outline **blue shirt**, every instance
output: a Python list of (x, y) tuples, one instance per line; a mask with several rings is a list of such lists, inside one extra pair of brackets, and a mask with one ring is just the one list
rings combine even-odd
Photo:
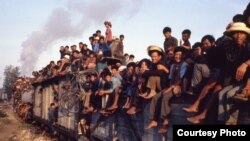
[(171, 65), (169, 77), (169, 79), (173, 79), (174, 77), (174, 73), (173, 75), (174, 69), (174, 65), (181, 65), (177, 67), (181, 67), (180, 68), (179, 74), (180, 73), (179, 75), (181, 80), (183, 78), (187, 70), (188, 66), (188, 65), (185, 61), (179, 64), (175, 64), (175, 63)]
[(114, 76), (112, 77), (113, 89), (114, 91), (117, 87), (121, 86), (122, 78), (120, 75), (118, 76)]

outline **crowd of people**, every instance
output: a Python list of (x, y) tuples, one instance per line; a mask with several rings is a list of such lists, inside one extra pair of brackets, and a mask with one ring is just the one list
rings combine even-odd
[[(197, 100), (189, 107), (184, 107), (183, 110), (188, 113), (200, 113), (193, 117), (188, 117), (187, 120), (192, 123), (197, 124), (201, 123), (207, 116), (207, 112), (216, 98), (219, 98), (218, 105), (218, 121), (223, 124), (232, 125), (237, 124), (238, 114), (239, 112), (238, 105), (230, 99), (247, 100), (250, 95), (250, 21), (250, 7), (249, 5), (243, 14), (238, 14), (233, 17), (232, 21), (227, 27), (222, 37), (216, 39), (211, 35), (205, 35), (197, 42), (192, 45), (189, 41), (191, 37), (191, 29), (184, 29), (182, 33), (182, 38), (180, 42), (171, 35), (173, 30), (169, 27), (163, 28), (163, 33), (165, 40), (162, 48), (158, 46), (152, 45), (147, 48), (147, 52), (151, 60), (146, 58), (136, 62), (134, 60), (135, 56), (124, 53), (124, 35), (120, 35), (119, 38), (114, 37), (111, 30), (112, 24), (108, 20), (104, 23), (106, 30), (105, 35), (98, 29), (89, 39), (91, 47), (84, 43), (80, 42), (79, 45), (65, 46), (60, 46), (60, 60), (56, 62), (52, 61), (46, 67), (39, 71), (33, 73), (36, 83), (45, 81), (51, 78), (68, 74), (76, 74), (87, 69), (97, 70), (98, 74), (90, 74), (87, 81), (91, 84), (88, 90), (89, 98), (83, 100), (82, 114), (90, 114), (93, 112), (100, 112), (103, 116), (108, 116), (112, 114), (119, 108), (125, 109), (127, 114), (132, 115), (144, 109), (143, 104), (144, 101), (150, 101), (149, 117), (151, 121), (145, 129), (150, 129), (157, 126), (161, 126), (159, 133), (163, 133), (167, 132), (167, 127), (170, 122), (169, 117), (171, 111), (170, 104), (170, 100), (175, 97), (180, 97), (184, 94), (188, 94), (197, 96)], [(211, 95), (205, 105), (205, 107), (201, 112), (199, 108), (206, 95)], [(51, 108), (55, 107), (55, 103), (51, 103)], [(162, 126), (157, 122), (162, 119)]]
[(32, 92), (33, 90), (32, 83), (34, 80), (33, 78), (25, 77), (20, 77), (12, 84), (11, 85), (12, 90), (14, 90), (13, 97), (13, 106), (14, 110), (21, 119), (23, 119), (25, 122), (30, 123), (32, 122), (33, 110), (32, 111), (33, 104), (31, 103), (31, 99), (23, 97), (21, 96), (25, 93), (31, 94), (28, 92)]

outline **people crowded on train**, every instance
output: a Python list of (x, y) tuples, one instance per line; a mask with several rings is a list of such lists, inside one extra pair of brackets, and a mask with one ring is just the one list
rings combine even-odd
[[(120, 110), (129, 116), (134, 115), (142, 111), (147, 110), (147, 117), (150, 122), (146, 126), (145, 130), (154, 128), (160, 126), (158, 133), (166, 133), (168, 126), (171, 122), (171, 105), (174, 99), (183, 98), (186, 103), (186, 97), (190, 97), (196, 101), (181, 109), (185, 114), (192, 113), (198, 113), (194, 116), (186, 118), (190, 123), (197, 124), (204, 123), (205, 119), (213, 115), (207, 114), (213, 105), (218, 105), (218, 118), (215, 122), (231, 125), (237, 124), (239, 113), (239, 104), (230, 101), (236, 96), (240, 96), (249, 99), (250, 95), (250, 42), (249, 13), (245, 12), (241, 17), (238, 16), (234, 17), (234, 22), (229, 25), (223, 36), (217, 40), (214, 36), (208, 34), (203, 36), (200, 41), (196, 42), (192, 45), (190, 42), (191, 30), (189, 29), (183, 30), (179, 45), (176, 38), (172, 36), (172, 30), (169, 26), (163, 27), (163, 34), (165, 39), (162, 47), (155, 45), (151, 45), (144, 49), (150, 59), (135, 60), (141, 56), (135, 56), (132, 54), (125, 53), (125, 47), (124, 35), (120, 34), (120, 38), (113, 37), (111, 22), (107, 21), (104, 24), (106, 28), (105, 36), (101, 35), (102, 31), (98, 30), (89, 38), (90, 44), (90, 49), (86, 43), (81, 42), (77, 45), (62, 45), (59, 50), (60, 54), (59, 60), (52, 61), (40, 70), (33, 72), (33, 83), (44, 83), (58, 77), (68, 76), (70, 78), (66, 84), (72, 86), (68, 88), (73, 90), (73, 84), (79, 83), (74, 78), (83, 71), (90, 70), (97, 73), (92, 73), (88, 74), (85, 83), (89, 84), (88, 90), (82, 91), (78, 88), (78, 93), (84, 92), (85, 95), (80, 98), (81, 106), (79, 114), (88, 115), (95, 113), (99, 113), (103, 116), (108, 117)], [(56, 117), (54, 113), (60, 112), (60, 99), (57, 97), (55, 101), (49, 105), (48, 116), (51, 133), (54, 129), (54, 125), (57, 121)], [(12, 85), (17, 92), (25, 85), (21, 83), (22, 79)], [(57, 89), (55, 95), (65, 90), (63, 86), (57, 84)], [(28, 107), (25, 119), (29, 119), (32, 106)], [(82, 84), (77, 87), (83, 87), (86, 85)], [(220, 99), (216, 104), (216, 98)], [(149, 109), (145, 108), (148, 103)]]

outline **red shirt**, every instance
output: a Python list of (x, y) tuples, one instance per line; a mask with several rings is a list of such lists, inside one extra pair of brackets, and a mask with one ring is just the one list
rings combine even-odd
[(106, 37), (107, 41), (112, 41), (112, 33), (111, 28), (107, 28), (106, 31)]

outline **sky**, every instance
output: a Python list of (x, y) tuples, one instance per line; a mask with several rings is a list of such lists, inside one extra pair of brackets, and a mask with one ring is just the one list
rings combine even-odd
[(40, 1), (28, 0), (1, 0), (0, 4), (0, 88), (3, 82), (3, 72), (6, 65), (20, 66), (22, 69), (22, 74), (31, 75), (32, 70), (38, 70), (47, 65), (52, 60), (56, 61), (60, 58), (59, 49), (61, 45), (72, 45), (81, 42), (87, 43), (90, 48), (88, 37), (94, 33), (98, 29), (105, 33), (104, 21), (108, 20), (112, 22), (112, 27), (113, 35), (118, 37), (121, 33), (125, 35), (125, 39), (124, 44), (126, 53), (133, 54), (136, 56), (135, 60), (139, 60), (143, 58), (147, 57), (146, 48), (150, 45), (154, 45), (163, 46), (164, 38), (162, 33), (162, 29), (167, 26), (171, 27), (173, 36), (180, 40), (181, 36), (181, 32), (185, 29), (190, 29), (192, 33), (190, 40), (192, 44), (200, 40), (205, 34), (211, 34), (216, 38), (220, 37), (231, 20), (234, 15), (243, 12), (249, 2), (248, 0), (221, 0), (217, 1), (205, 0), (190, 0), (186, 1), (182, 0), (112, 0), (105, 1), (101, 0), (44, 0)]

